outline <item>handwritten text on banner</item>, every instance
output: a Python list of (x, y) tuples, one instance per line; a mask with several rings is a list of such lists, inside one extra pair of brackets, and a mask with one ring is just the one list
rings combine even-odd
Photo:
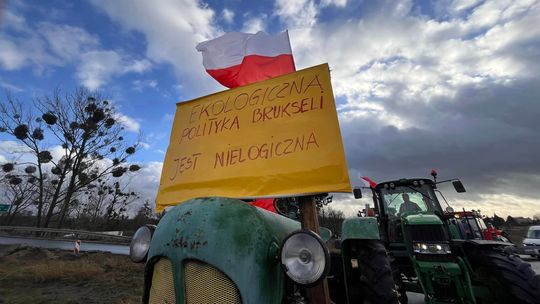
[(269, 80), (221, 92), (178, 104), (170, 141), (163, 168), (157, 200), (157, 210), (161, 211), (167, 206), (175, 205), (196, 197), (219, 196), (240, 198), (255, 197), (271, 197), (331, 192), (350, 192), (351, 190), (327, 63)]

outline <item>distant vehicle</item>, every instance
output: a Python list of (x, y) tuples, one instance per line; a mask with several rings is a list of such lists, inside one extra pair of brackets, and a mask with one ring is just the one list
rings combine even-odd
[(540, 226), (530, 226), (524, 240), (523, 241), (523, 250), (524, 254), (527, 254), (540, 259)]
[(479, 211), (471, 210), (473, 211), (467, 211), (458, 211), (453, 213), (454, 218), (456, 218), (456, 223), (464, 239), (480, 239), (507, 242), (512, 243), (509, 239), (507, 234), (502, 230), (497, 229), (490, 223), (485, 223)]

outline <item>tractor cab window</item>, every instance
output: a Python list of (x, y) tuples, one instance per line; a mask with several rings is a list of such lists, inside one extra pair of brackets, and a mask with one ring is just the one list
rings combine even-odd
[(482, 230), (481, 232), (482, 227), (479, 225), (480, 221), (477, 221), (476, 218), (470, 217), (464, 218), (466, 217), (462, 218), (461, 219), (461, 225), (460, 229), (462, 234), (465, 239), (482, 239)]
[(394, 188), (384, 188), (380, 189), (383, 200), (385, 211), (389, 216), (398, 216), (405, 213), (441, 212), (440, 207), (431, 188), (425, 185), (418, 187), (399, 186)]
[(487, 227), (483, 219), (482, 218), (478, 218), (477, 220), (478, 224), (480, 227), (480, 229), (485, 230), (487, 230)]

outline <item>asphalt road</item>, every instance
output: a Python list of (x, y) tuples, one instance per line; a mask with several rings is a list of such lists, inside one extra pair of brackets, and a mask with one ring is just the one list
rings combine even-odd
[[(32, 238), (14, 237), (10, 237), (0, 236), (0, 244), (8, 245), (11, 244), (15, 244), (52, 249), (73, 250), (74, 246), (74, 240), (58, 240), (42, 239)], [(110, 252), (116, 254), (129, 255), (129, 245), (122, 245), (105, 243), (89, 242), (83, 241), (80, 247), (80, 251), (97, 251)]]
[[(531, 264), (531, 265), (533, 269), (538, 274), (540, 274), (540, 259), (536, 258), (532, 258), (529, 256), (525, 255), (521, 255), (521, 258), (525, 261)], [(424, 294), (412, 293), (409, 292), (407, 293), (409, 301), (409, 304), (421, 304), (425, 303), (424, 300)]]

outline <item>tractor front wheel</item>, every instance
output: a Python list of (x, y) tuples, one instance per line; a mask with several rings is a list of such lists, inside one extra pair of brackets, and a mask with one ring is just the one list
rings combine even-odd
[(386, 250), (384, 246), (381, 242), (373, 240), (361, 241), (359, 245), (357, 258), (358, 264), (358, 268), (360, 275), (360, 286), (365, 303), (373, 303), (396, 304), (398, 303), (397, 293), (389, 258)]
[(477, 249), (468, 257), (474, 270), (474, 277), (475, 283), (488, 287), (492, 298), (489, 303), (515, 303), (540, 304), (540, 275), (535, 274), (530, 265), (516, 255), (501, 251), (486, 249)]

